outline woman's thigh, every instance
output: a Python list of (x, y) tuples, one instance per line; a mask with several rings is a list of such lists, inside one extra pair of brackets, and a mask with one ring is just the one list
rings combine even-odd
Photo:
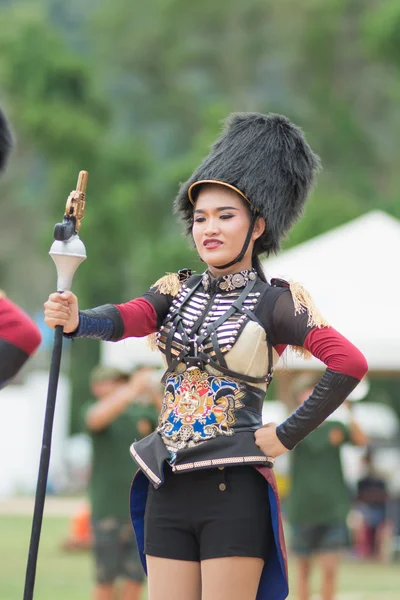
[(201, 563), (201, 573), (202, 589), (201, 600), (255, 600), (264, 563), (262, 559), (246, 557), (227, 557), (204, 560)]
[(147, 554), (146, 558), (148, 573), (148, 600), (164, 600), (171, 597), (175, 600), (201, 600), (201, 578), (200, 563), (191, 561), (177, 560), (155, 557)]

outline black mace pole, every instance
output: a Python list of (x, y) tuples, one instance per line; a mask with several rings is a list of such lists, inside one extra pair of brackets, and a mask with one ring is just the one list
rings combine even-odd
[(39, 546), (45, 499), (50, 458), (53, 423), (60, 368), (63, 336), (63, 327), (57, 326), (55, 330), (50, 370), (48, 390), (44, 425), (38, 477), (37, 484), (31, 534), (27, 566), (23, 600), (30, 600), (33, 598), (38, 550)]
[[(55, 330), (51, 362), (41, 451), (30, 541), (25, 581), (23, 600), (33, 600), (36, 570), (44, 508), (51, 451), (52, 434), (62, 350), (63, 334), (63, 326), (56, 326)], [(77, 234), (84, 214), (87, 179), (88, 173), (82, 170), (79, 175), (76, 189), (68, 196), (63, 222), (55, 226), (54, 233), (55, 240), (49, 252), (55, 262), (57, 270), (57, 290), (61, 292), (71, 289), (73, 277), (78, 266), (86, 257), (85, 246)]]

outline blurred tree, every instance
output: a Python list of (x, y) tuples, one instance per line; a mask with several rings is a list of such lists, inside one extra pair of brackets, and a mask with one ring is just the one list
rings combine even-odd
[[(33, 197), (29, 178), (16, 183), (16, 189), (21, 186), (23, 197), (29, 197), (31, 217), (37, 215), (35, 226), (38, 236), (43, 242), (42, 249), (50, 247), (53, 224), (61, 219), (67, 194), (74, 187), (78, 171), (83, 168), (89, 171), (88, 204), (82, 235), (88, 249), (89, 260), (82, 266), (75, 287), (84, 307), (111, 301), (118, 302), (124, 298), (129, 267), (129, 247), (126, 242), (132, 237), (132, 223), (135, 219), (134, 205), (142, 195), (140, 182), (146, 170), (146, 154), (139, 139), (127, 146), (114, 143), (110, 126), (111, 114), (96, 88), (96, 78), (89, 65), (47, 25), (45, 16), (38, 6), (20, 4), (10, 8), (1, 21), (0, 42), (1, 58), (0, 81), (12, 101), (9, 107), (11, 121), (16, 124), (18, 138), (31, 154), (31, 167), (39, 166), (39, 181)], [(99, 345), (88, 340), (75, 345), (72, 360), (74, 397), (87, 397), (87, 372), (98, 360)], [(10, 176), (16, 179), (21, 169), (17, 156)], [(23, 237), (18, 250), (20, 257), (30, 252)], [(55, 282), (54, 269), (49, 261), (48, 269), (51, 274), (46, 283)], [(20, 200), (16, 194), (15, 218), (19, 215)], [(49, 202), (48, 198), (60, 198), (55, 202)], [(35, 266), (30, 264), (31, 273), (36, 271)], [(56, 283), (50, 283), (49, 292)], [(33, 243), (30, 235), (26, 241)], [(29, 221), (25, 225), (29, 233)]]
[[(164, 272), (187, 266), (199, 271), (203, 268), (183, 236), (170, 208), (179, 183), (191, 173), (219, 131), (221, 119), (232, 110), (255, 110), (285, 113), (303, 127), (313, 148), (321, 155), (324, 168), (303, 218), (286, 242), (287, 246), (303, 241), (376, 207), (400, 217), (399, 129), (400, 63), (398, 50), (400, 11), (396, 0), (361, 2), (346, 0), (230, 0), (189, 3), (182, 0), (148, 0), (144, 3), (64, 0), (4, 0), (0, 2), (0, 81), (3, 101), (13, 121), (18, 143), (2, 192), (2, 222), (0, 240), (0, 277), (27, 308), (36, 308), (54, 286), (54, 269), (45, 254), (51, 243), (53, 224), (62, 217), (63, 204), (81, 168), (89, 170), (88, 203), (82, 232), (89, 258), (81, 267), (74, 283), (83, 307), (124, 300), (141, 293)], [(86, 397), (88, 370), (99, 357), (96, 343), (80, 341), (74, 344), (72, 358), (75, 398)]]
[[(112, 10), (105, 4), (99, 10), (94, 22), (95, 39), (99, 41), (96, 52), (114, 82), (121, 114), (127, 114), (134, 128), (143, 128), (154, 152), (165, 165), (183, 157), (177, 164), (190, 166), (181, 172), (185, 176), (207, 150), (208, 143), (217, 133), (219, 126), (216, 118), (210, 128), (210, 136), (200, 137), (205, 127), (205, 116), (211, 114), (222, 117), (231, 110), (282, 111), (304, 126), (310, 141), (322, 158), (324, 168), (318, 187), (302, 221), (296, 228), (287, 245), (301, 241), (357, 216), (377, 206), (398, 215), (398, 189), (397, 150), (393, 154), (394, 131), (398, 131), (397, 103), (387, 86), (387, 63), (375, 52), (372, 61), (370, 48), (376, 33), (368, 33), (369, 13), (382, 9), (381, 3), (358, 3), (342, 0), (311, 0), (301, 3), (290, 0), (279, 2), (253, 0), (215, 3), (208, 0), (196, 6), (177, 0), (151, 0), (139, 8), (124, 0), (116, 0)], [(397, 3), (387, 2), (385, 13), (393, 16)], [(390, 39), (395, 38), (392, 25), (388, 30)], [(132, 97), (138, 99), (133, 108)]]

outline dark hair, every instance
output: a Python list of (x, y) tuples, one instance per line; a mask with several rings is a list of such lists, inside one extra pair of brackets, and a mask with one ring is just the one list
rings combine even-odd
[[(263, 243), (262, 236), (261, 236), (255, 240), (253, 248), (252, 257), (252, 266), (256, 271), (258, 276), (263, 282), (267, 282), (266, 276), (263, 269), (259, 255), (263, 253)], [(254, 213), (254, 209), (242, 198), (238, 195), (246, 209), (248, 213), (250, 220)]]

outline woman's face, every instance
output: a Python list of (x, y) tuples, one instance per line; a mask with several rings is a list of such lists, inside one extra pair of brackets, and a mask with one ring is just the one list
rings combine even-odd
[[(200, 189), (194, 209), (192, 231), (195, 244), (200, 257), (210, 268), (228, 263), (235, 259), (241, 251), (250, 225), (250, 216), (249, 211), (240, 197), (235, 191), (221, 185), (213, 184), (204, 186)], [(256, 221), (249, 247), (243, 260), (225, 271), (220, 271), (219, 274), (251, 268), (251, 259), (254, 242), (263, 232), (265, 228), (265, 223), (261, 218)]]

